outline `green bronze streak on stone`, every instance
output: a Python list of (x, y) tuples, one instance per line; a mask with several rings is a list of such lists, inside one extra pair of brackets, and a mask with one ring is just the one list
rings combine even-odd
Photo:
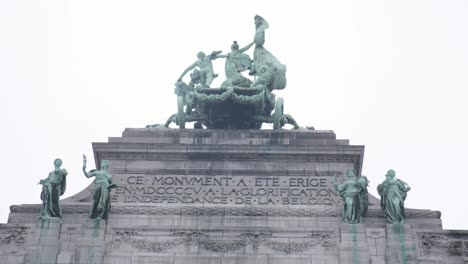
[(404, 235), (404, 229), (403, 224), (399, 223), (397, 224), (399, 233), (401, 249), (402, 263), (404, 264), (408, 263), (407, 262), (406, 245)]
[(406, 242), (405, 240), (404, 233), (404, 227), (402, 223), (396, 223), (392, 225), (392, 227), (393, 233), (397, 234), (398, 232), (400, 245), (401, 259), (401, 263), (406, 264), (407, 262)]
[(90, 250), (88, 257), (88, 262), (86, 263), (96, 263), (95, 260), (95, 250)]
[(100, 221), (99, 219), (95, 219), (94, 222), (93, 233), (93, 237), (96, 238), (98, 237), (99, 233), (99, 231), (98, 231), (100, 228)]
[(352, 228), (353, 238), (352, 237), (354, 247), (353, 250), (354, 263), (357, 264), (359, 264), (359, 261), (357, 247), (357, 235), (356, 224), (352, 224)]

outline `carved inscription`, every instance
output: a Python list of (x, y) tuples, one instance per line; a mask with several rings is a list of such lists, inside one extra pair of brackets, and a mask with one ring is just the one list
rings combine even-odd
[(259, 176), (234, 177), (230, 176), (168, 176), (146, 175), (135, 175), (122, 178), (118, 188), (113, 193), (113, 202), (124, 203), (182, 204), (208, 204), (219, 205), (226, 204), (249, 205), (317, 205), (334, 206), (340, 204), (341, 200), (332, 186), (330, 177), (321, 176), (301, 177), (281, 176), (277, 177)]

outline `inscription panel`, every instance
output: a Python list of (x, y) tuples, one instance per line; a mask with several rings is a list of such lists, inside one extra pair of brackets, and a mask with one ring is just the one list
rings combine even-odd
[(115, 175), (116, 183), (120, 186), (112, 192), (113, 203), (176, 204), (206, 204), (221, 205), (225, 204), (246, 205), (281, 205), (285, 206), (302, 205), (336, 206), (342, 203), (331, 182), (333, 178), (332, 175), (328, 176), (242, 176), (211, 175), (207, 176), (193, 175), (149, 175), (136, 174), (132, 175)]

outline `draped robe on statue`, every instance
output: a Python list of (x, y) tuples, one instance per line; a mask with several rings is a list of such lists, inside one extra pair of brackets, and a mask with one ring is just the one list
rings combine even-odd
[(60, 196), (63, 195), (66, 189), (66, 179), (67, 171), (63, 169), (50, 171), (48, 178), (44, 179), (42, 183), (43, 186), (41, 194), (41, 199), (43, 202), (41, 209), (41, 218), (61, 218), (61, 210), (59, 202)]
[(257, 15), (255, 18), (256, 27), (256, 31), (254, 39), (255, 45), (254, 53), (253, 57), (254, 61), (254, 72), (256, 72), (257, 78), (256, 83), (255, 81), (254, 86), (260, 85), (264, 85), (271, 91), (276, 89), (280, 90), (286, 88), (286, 65), (282, 64), (278, 59), (263, 46), (265, 42), (265, 29), (269, 27), (268, 21)]
[(404, 182), (398, 179), (387, 179), (381, 184), (379, 184), (377, 189), (379, 194), (381, 197), (381, 202), (380, 200), (381, 207), (389, 222), (394, 223), (402, 223), (406, 217), (404, 207), (404, 202), (406, 198), (408, 189), (404, 183)]

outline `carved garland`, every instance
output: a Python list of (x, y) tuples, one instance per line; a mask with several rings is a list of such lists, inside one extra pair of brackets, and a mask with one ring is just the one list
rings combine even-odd
[(196, 90), (195, 89), (193, 93), (197, 101), (207, 103), (221, 103), (227, 101), (231, 96), (233, 92), (233, 88), (232, 87), (228, 87), (222, 94), (206, 94), (200, 93)]
[(258, 252), (260, 246), (265, 246), (275, 251), (279, 251), (288, 254), (297, 253), (305, 251), (316, 246), (329, 247), (333, 246), (332, 236), (331, 232), (315, 232), (306, 237), (311, 240), (304, 242), (281, 242), (272, 240), (266, 237), (271, 237), (271, 234), (263, 233), (245, 233), (238, 236), (240, 239), (225, 241), (210, 239), (208, 235), (198, 232), (180, 232), (175, 234), (180, 237), (163, 241), (151, 241), (144, 239), (138, 239), (133, 237), (138, 232), (124, 232), (118, 231), (114, 237), (113, 246), (119, 248), (124, 243), (129, 245), (134, 248), (149, 252), (161, 252), (184, 244), (187, 248), (191, 245), (196, 245), (208, 251), (222, 253), (234, 252), (251, 245), (254, 252)]
[(263, 91), (260, 93), (252, 96), (248, 95), (238, 95), (234, 93), (232, 94), (231, 99), (233, 102), (241, 104), (249, 104), (254, 105), (261, 103), (264, 97), (264, 91)]
[(16, 228), (12, 228), (7, 230), (7, 236), (0, 238), (0, 244), (1, 246), (0, 253), (18, 253), (16, 252), (22, 251), (26, 249), (26, 239), (28, 228), (26, 227), (18, 227)]
[(447, 234), (435, 233), (422, 233), (418, 234), (421, 245), (422, 250), (425, 255), (430, 255), (432, 254), (439, 255), (444, 252), (451, 256), (459, 257), (462, 256), (468, 257), (468, 235), (462, 236), (458, 235), (456, 236)]
[(182, 244), (186, 244), (188, 241), (186, 240), (191, 238), (187, 236), (183, 237), (180, 237), (162, 242), (151, 241), (145, 240), (139, 240), (129, 236), (132, 235), (127, 232), (120, 232), (122, 233), (117, 232), (118, 237), (114, 239), (113, 243), (115, 247), (119, 248), (122, 243), (125, 243), (142, 250), (150, 252), (160, 252), (177, 246)]

